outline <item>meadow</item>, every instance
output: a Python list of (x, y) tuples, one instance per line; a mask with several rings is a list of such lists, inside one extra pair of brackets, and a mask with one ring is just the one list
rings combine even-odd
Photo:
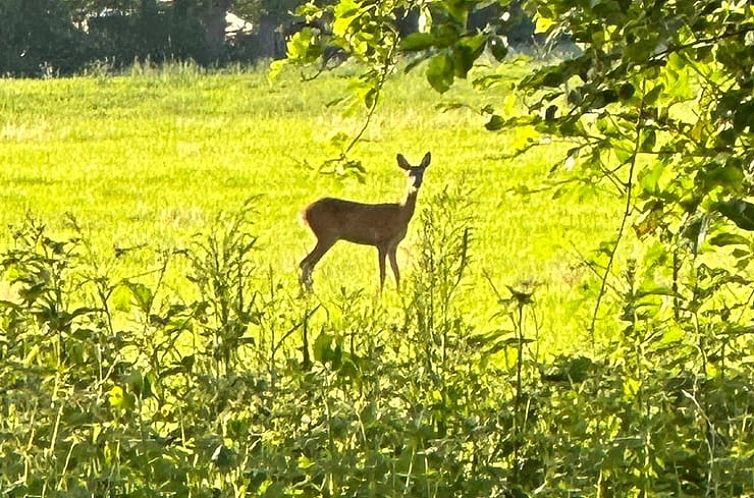
[[(522, 192), (546, 187), (551, 166), (562, 158), (563, 144), (547, 144), (513, 156), (530, 132), (524, 127), (487, 132), (478, 109), (487, 104), (521, 113), (526, 96), (513, 93), (512, 85), (530, 66), (515, 62), (475, 69), (470, 78), (439, 97), (418, 72), (391, 76), (369, 129), (350, 155), (365, 168), (361, 178), (319, 168), (340, 151), (332, 139), (355, 133), (363, 124), (364, 110), (328, 104), (347, 92), (355, 68), (346, 66), (305, 83), (291, 70), (271, 84), (264, 69), (201, 70), (188, 63), (157, 68), (140, 64), (121, 75), (94, 74), (65, 79), (0, 81), (0, 224), (0, 261), (3, 271), (0, 316), (0, 496), (330, 497), (741, 496), (754, 494), (750, 329), (728, 326), (726, 318), (748, 306), (683, 299), (666, 282), (688, 284), (695, 297), (742, 279), (701, 263), (682, 279), (672, 280), (675, 260), (663, 246), (647, 244), (645, 259), (630, 261), (635, 242), (629, 229), (615, 263), (595, 338), (587, 332), (600, 282), (586, 260), (617, 232), (623, 202), (606, 191), (555, 196), (551, 189), (523, 196)], [(390, 276), (380, 295), (375, 248), (338, 243), (314, 272), (314, 293), (301, 293), (297, 264), (314, 245), (313, 235), (297, 221), (300, 210), (318, 197), (333, 196), (369, 202), (399, 201), (407, 188), (395, 155), (402, 152), (415, 165), (428, 150), (432, 152), (414, 219), (399, 250), (403, 287), (398, 293)], [(488, 74), (503, 75), (504, 84), (478, 94), (472, 80)]]
[[(253, 233), (259, 237), (255, 259), (259, 265), (272, 270), (294, 288), (300, 259), (313, 247), (314, 237), (296, 219), (302, 208), (319, 197), (333, 196), (368, 202), (394, 202), (405, 194), (405, 179), (394, 158), (400, 151), (412, 162), (431, 150), (433, 159), (420, 194), (417, 215), (398, 253), (405, 275), (419, 270), (413, 267), (419, 212), (445, 188), (463, 198), (472, 217), (471, 263), (461, 293), (469, 323), (487, 324), (496, 311), (496, 300), (485, 274), (500, 288), (525, 280), (538, 282), (536, 294), (544, 349), (554, 353), (575, 349), (584, 338), (591, 308), (582, 287), (595, 279), (581, 260), (615, 232), (620, 204), (608, 194), (598, 199), (552, 198), (552, 192), (524, 196), (513, 191), (518, 187), (539, 188), (563, 151), (556, 146), (539, 147), (519, 157), (510, 157), (523, 130), (487, 131), (477, 109), (488, 103), (501, 107), (513, 89), (502, 84), (497, 93), (478, 93), (469, 81), (487, 72), (508, 75), (511, 84), (527, 70), (520, 64), (483, 68), (442, 96), (431, 90), (420, 71), (392, 76), (369, 128), (351, 155), (365, 166), (363, 180), (320, 173), (317, 167), (340, 152), (330, 141), (338, 134), (354, 135), (364, 120), (364, 110), (327, 104), (346, 93), (352, 71), (346, 68), (303, 83), (295, 71), (287, 71), (276, 82), (269, 82), (265, 70), (230, 70), (208, 74), (191, 65), (159, 69), (141, 65), (118, 77), (85, 76), (65, 79), (3, 81), (0, 87), (0, 180), (5, 185), (0, 202), (0, 225), (18, 225), (29, 212), (52, 229), (64, 230), (64, 213), (73, 213), (95, 249), (107, 258), (116, 247), (183, 248), (221, 212), (238, 210), (246, 198), (256, 196)], [(344, 290), (377, 295), (377, 265), (375, 249), (340, 242), (323, 258), (314, 275), (317, 295), (325, 301)], [(135, 251), (129, 262), (135, 275), (150, 267), (152, 255)], [(384, 302), (396, 304), (400, 300), (389, 277)], [(467, 103), (470, 106), (443, 111), (442, 104)]]

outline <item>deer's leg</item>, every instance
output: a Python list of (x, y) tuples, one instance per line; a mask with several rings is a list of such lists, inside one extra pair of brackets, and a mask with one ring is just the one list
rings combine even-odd
[(301, 283), (306, 283), (310, 282), (312, 272), (315, 266), (322, 257), (334, 244), (336, 240), (328, 239), (318, 239), (317, 243), (313, 250), (301, 261), (299, 265), (302, 272), (300, 279)]
[(400, 290), (400, 274), (397, 262), (396, 252), (397, 250), (397, 243), (396, 245), (391, 246), (388, 252), (391, 268), (395, 278), (396, 284), (397, 289)]
[(386, 248), (382, 246), (378, 246), (378, 259), (379, 263), (380, 283), (380, 291), (382, 291), (384, 284), (385, 276), (386, 252), (387, 254)]

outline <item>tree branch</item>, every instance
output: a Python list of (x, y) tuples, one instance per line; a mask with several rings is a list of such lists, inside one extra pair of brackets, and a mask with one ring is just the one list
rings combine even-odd
[(750, 32), (754, 31), (754, 26), (750, 26), (734, 31), (711, 37), (700, 39), (684, 44), (673, 46), (669, 46), (665, 49), (653, 55), (648, 62), (653, 62), (659, 60), (672, 53), (681, 51), (690, 48), (694, 48), (702, 46), (714, 44), (726, 39), (746, 34)]
[(600, 289), (593, 313), (589, 331), (593, 349), (595, 345), (595, 328), (598, 314), (601, 303), (606, 291), (607, 281), (613, 265), (618, 246), (624, 234), (627, 221), (631, 213), (631, 209), (633, 198), (633, 180), (637, 158), (641, 142), (644, 104), (645, 105), (644, 97), (646, 94), (646, 84), (645, 80), (642, 85), (642, 98), (636, 124), (636, 136), (634, 146), (634, 150), (629, 163), (629, 176), (627, 182), (627, 188), (625, 208), (621, 222), (619, 227), (615, 245), (610, 253), (609, 259), (602, 277)]

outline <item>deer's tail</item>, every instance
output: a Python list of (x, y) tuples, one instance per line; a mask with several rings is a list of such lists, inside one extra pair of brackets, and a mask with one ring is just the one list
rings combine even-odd
[(309, 227), (308, 214), (308, 212), (309, 208), (307, 207), (299, 212), (297, 218), (298, 221), (302, 226)]

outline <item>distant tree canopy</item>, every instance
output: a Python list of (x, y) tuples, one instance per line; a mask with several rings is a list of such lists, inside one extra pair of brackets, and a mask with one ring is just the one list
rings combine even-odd
[[(75, 73), (98, 60), (117, 68), (139, 61), (193, 60), (204, 65), (214, 65), (237, 61), (250, 62), (259, 59), (279, 59), (286, 56), (286, 40), (291, 34), (315, 25), (327, 33), (335, 28), (328, 17), (315, 20), (307, 18), (306, 11), (330, 8), (341, 3), (326, 0), (306, 2), (302, 0), (0, 0), (0, 75), (33, 76)], [(417, 31), (421, 9), (406, 3), (388, 2), (389, 7), (400, 14), (400, 29), (407, 35)], [(494, 3), (475, 10), (469, 21), (469, 29), (480, 30), (503, 11), (502, 3)], [(230, 12), (252, 25), (254, 30), (227, 37), (226, 16)], [(511, 34), (513, 39), (527, 39), (531, 34), (531, 24), (524, 15), (517, 32)], [(373, 2), (377, 10), (382, 2)]]
[(0, 5), (0, 73), (24, 74), (39, 74), (45, 71), (47, 66), (54, 61), (56, 68), (63, 72), (77, 70), (80, 61), (86, 57), (81, 42), (84, 35), (71, 24), (67, 6), (56, 0), (1, 0)]
[[(95, 61), (104, 61), (117, 68), (137, 61), (150, 60), (156, 62), (191, 59), (201, 64), (221, 64), (231, 61), (252, 61), (259, 58), (279, 58), (285, 55), (283, 33), (286, 24), (295, 21), (290, 11), (297, 6), (291, 0), (0, 0), (0, 74), (16, 76), (37, 76), (45, 74), (69, 74), (80, 70)], [(226, 36), (226, 15), (232, 12), (254, 26), (254, 33), (241, 33), (234, 37)]]

